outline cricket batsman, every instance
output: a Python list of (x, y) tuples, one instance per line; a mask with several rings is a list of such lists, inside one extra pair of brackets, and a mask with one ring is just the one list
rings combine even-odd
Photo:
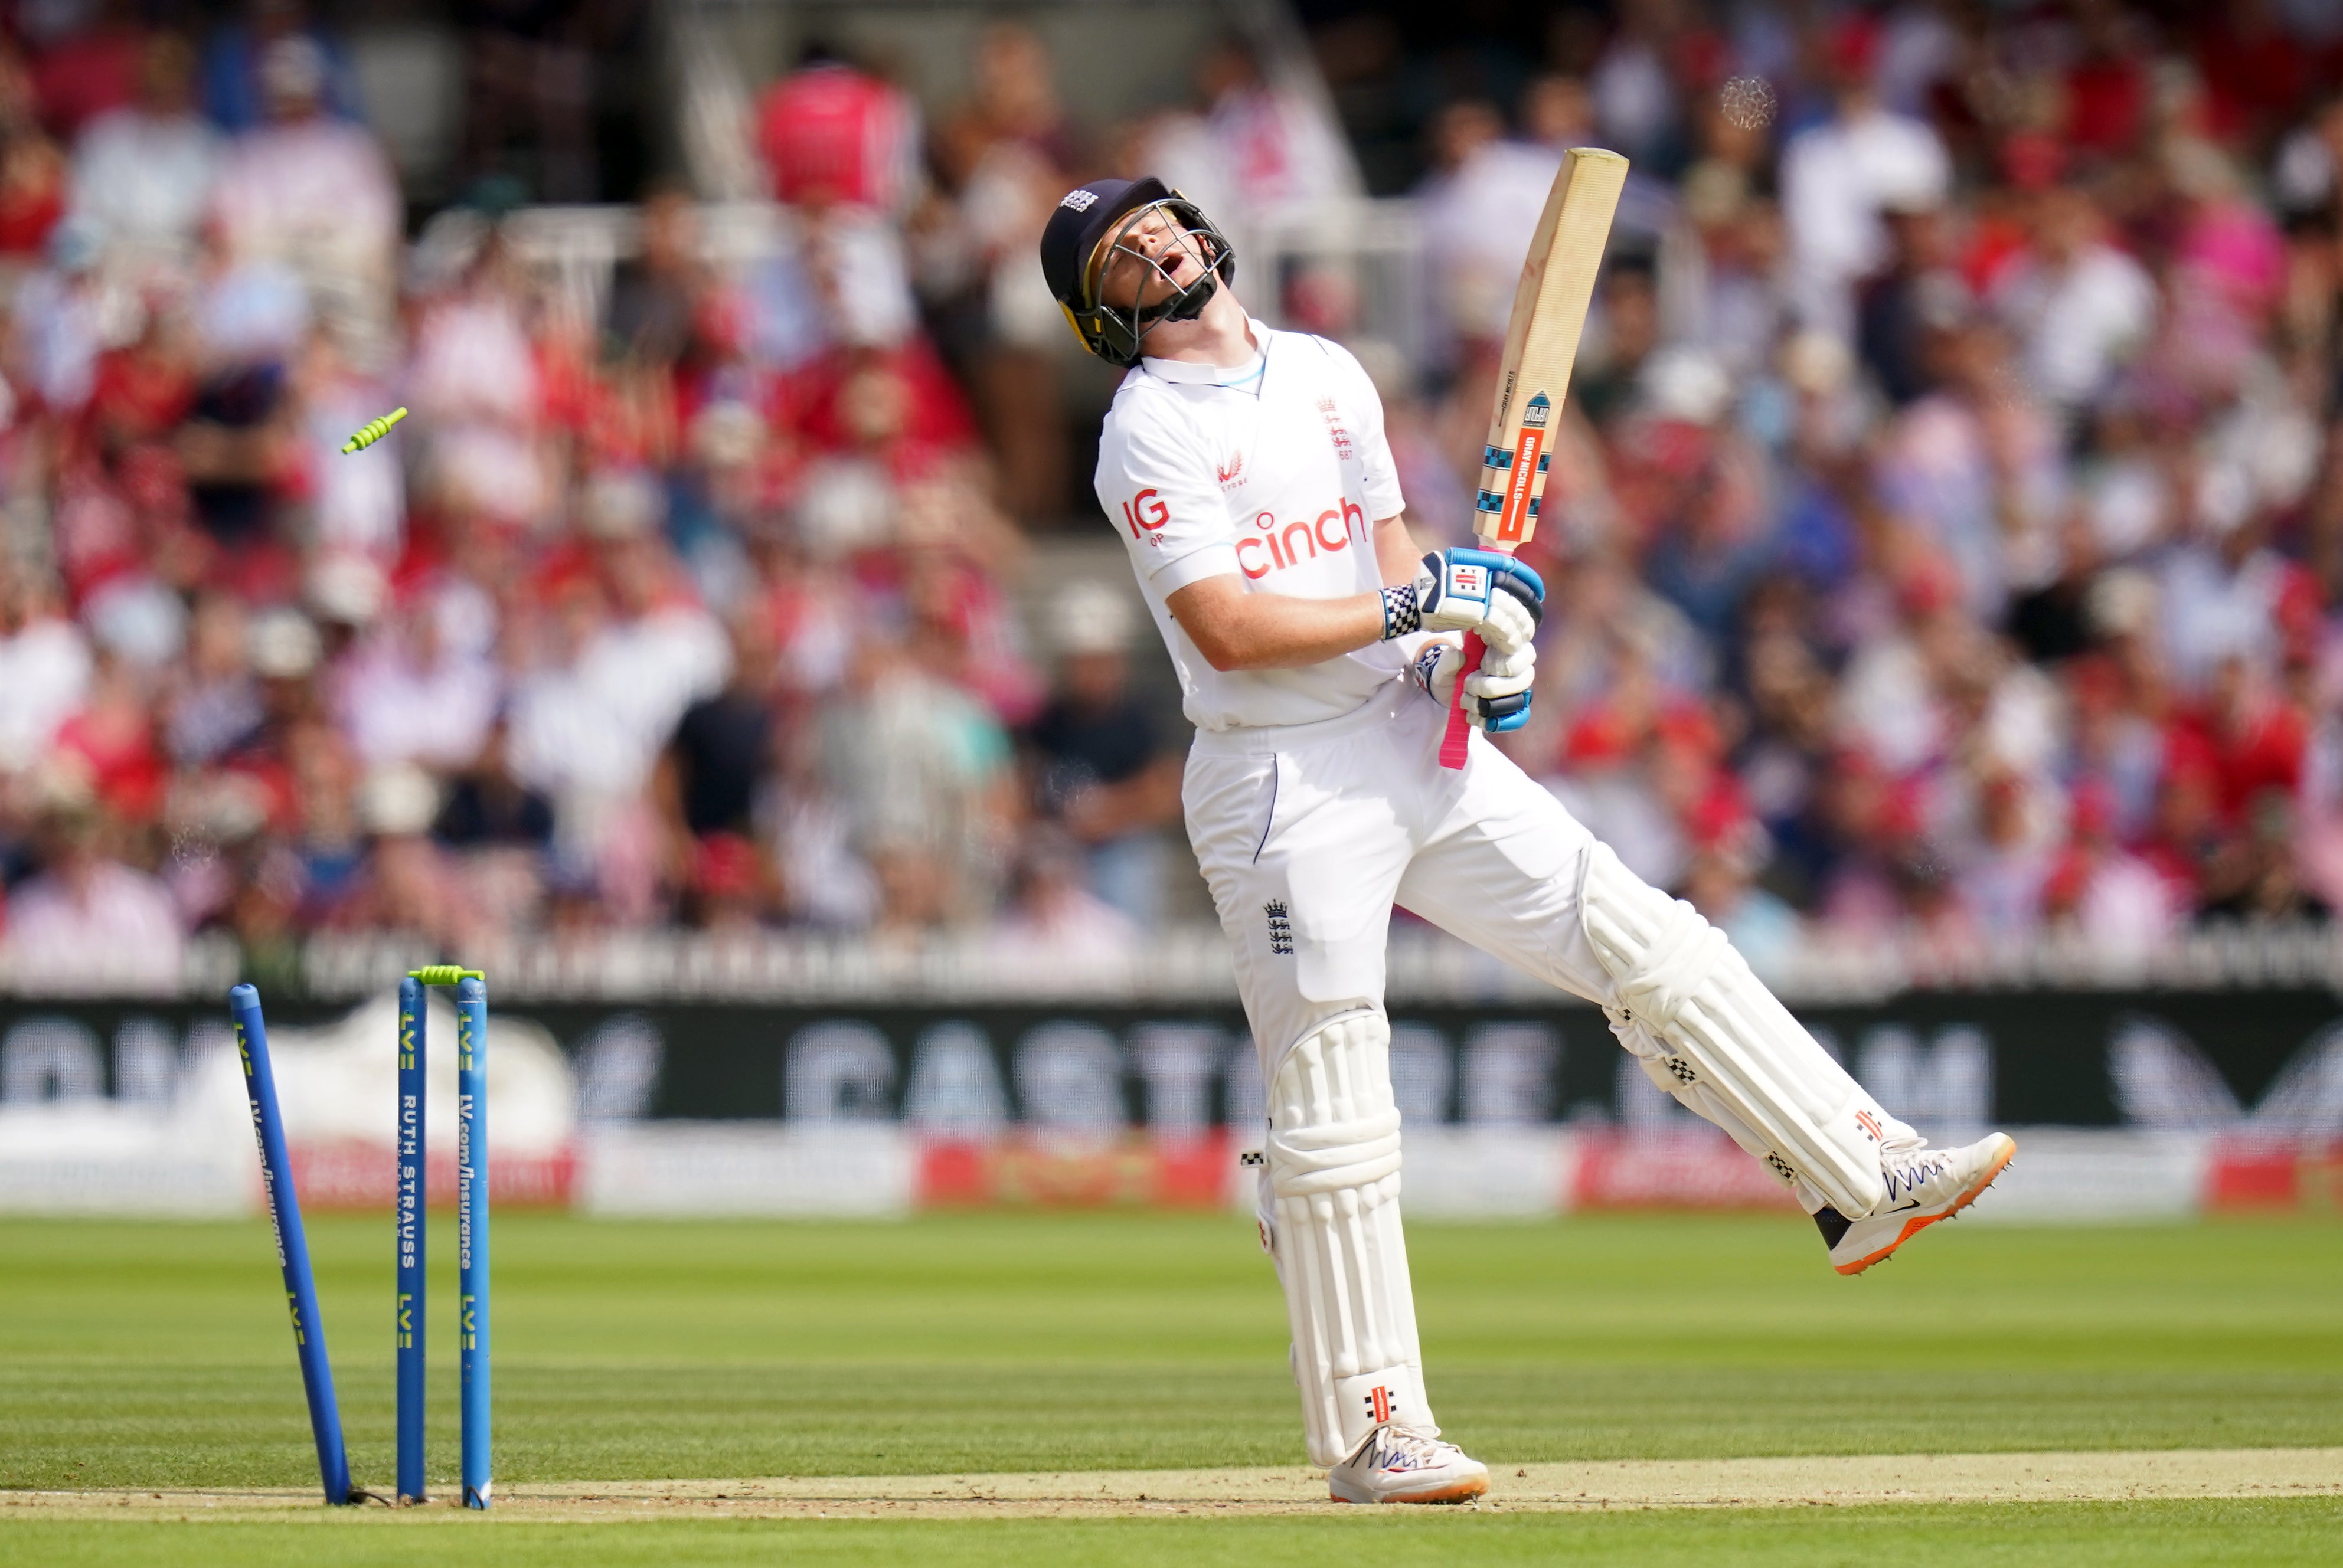
[[(1258, 1221), (1286, 1297), (1309, 1454), (1343, 1503), (1457, 1503), (1486, 1492), (1487, 1469), (1441, 1436), (1425, 1392), (1400, 1212), (1401, 1121), (1391, 1087), (1383, 996), (1387, 924), (1395, 903), (1550, 983), (1598, 1004), (1652, 1080), (1772, 1169), (1815, 1220), (1835, 1269), (1854, 1274), (1977, 1198), (2013, 1156), (2008, 1136), (1937, 1151), (1875, 1102), (1813, 1039), (1694, 906), (1651, 888), (1482, 735), (1453, 770), (1437, 760), (1457, 686), (1472, 726), (1503, 733), (1526, 721), (1544, 588), (1535, 572), (1494, 549), (1421, 550), (1410, 537), (1377, 394), (1353, 356), (1322, 337), (1267, 329), (1234, 297), (1232, 246), (1192, 202), (1147, 178), (1096, 180), (1064, 196), (1040, 242), (1047, 281), (1090, 351), (1128, 370), (1105, 421), (1095, 482), (1170, 652), (1197, 733), (1182, 784), (1186, 826), (1229, 941), (1267, 1093)], [(1486, 651), (1464, 668), (1466, 632)]]

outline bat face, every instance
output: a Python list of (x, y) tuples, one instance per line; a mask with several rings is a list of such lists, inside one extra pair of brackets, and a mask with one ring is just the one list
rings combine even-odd
[(1517, 286), (1489, 431), (1475, 517), (1475, 533), (1493, 548), (1515, 550), (1534, 535), (1550, 456), (1551, 422), (1564, 401), (1599, 266), (1629, 161), (1604, 149), (1579, 148), (1567, 153), (1549, 195)]
[(1483, 453), (1486, 470), (1503, 475), (1504, 483), (1494, 527), (1477, 529), (1483, 538), (1517, 548), (1533, 533), (1550, 457), (1545, 447), (1553, 402), (1543, 388), (1534, 392), (1525, 405), (1510, 450), (1501, 450), (1493, 445)]

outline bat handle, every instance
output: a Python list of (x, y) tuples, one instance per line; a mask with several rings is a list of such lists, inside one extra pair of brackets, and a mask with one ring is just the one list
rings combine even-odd
[(1467, 755), (1471, 729), (1465, 704), (1467, 699), (1464, 685), (1466, 676), (1478, 668), (1486, 647), (1477, 631), (1466, 631), (1463, 648), (1463, 660), (1439, 755), (1440, 765), (1444, 769), (1454, 770), (1463, 768)]

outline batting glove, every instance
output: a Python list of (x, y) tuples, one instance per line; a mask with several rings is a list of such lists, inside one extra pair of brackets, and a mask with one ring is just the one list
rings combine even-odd
[[(1523, 728), (1528, 721), (1532, 706), (1535, 646), (1526, 642), (1508, 653), (1490, 643), (1476, 671), (1464, 677), (1465, 711), (1469, 723), (1493, 733), (1503, 733)], [(1443, 638), (1428, 642), (1412, 668), (1412, 678), (1417, 686), (1444, 709), (1454, 705), (1456, 682), (1463, 662), (1461, 646)]]
[(1456, 548), (1427, 554), (1413, 582), (1423, 630), (1476, 630), (1489, 645), (1511, 651), (1533, 641), (1543, 613), (1544, 586), (1539, 575), (1507, 554), (1470, 548)]

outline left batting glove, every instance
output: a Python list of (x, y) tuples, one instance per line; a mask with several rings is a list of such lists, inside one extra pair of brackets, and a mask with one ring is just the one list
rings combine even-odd
[(1382, 589), (1384, 640), (1419, 631), (1477, 630), (1487, 644), (1511, 650), (1532, 642), (1543, 613), (1544, 586), (1539, 575), (1507, 554), (1468, 548), (1455, 548), (1425, 555), (1417, 576), (1407, 585)]
[[(1465, 710), (1469, 723), (1494, 734), (1522, 729), (1528, 721), (1532, 704), (1535, 656), (1534, 645), (1525, 642), (1509, 653), (1490, 643), (1477, 670), (1464, 677)], [(1454, 706), (1456, 683), (1463, 663), (1461, 646), (1443, 638), (1428, 642), (1412, 668), (1414, 683), (1443, 709)]]
[(1533, 641), (1543, 614), (1544, 585), (1537, 573), (1505, 553), (1469, 548), (1454, 548), (1427, 554), (1414, 581), (1423, 630), (1477, 631), (1488, 644), (1511, 651)]

